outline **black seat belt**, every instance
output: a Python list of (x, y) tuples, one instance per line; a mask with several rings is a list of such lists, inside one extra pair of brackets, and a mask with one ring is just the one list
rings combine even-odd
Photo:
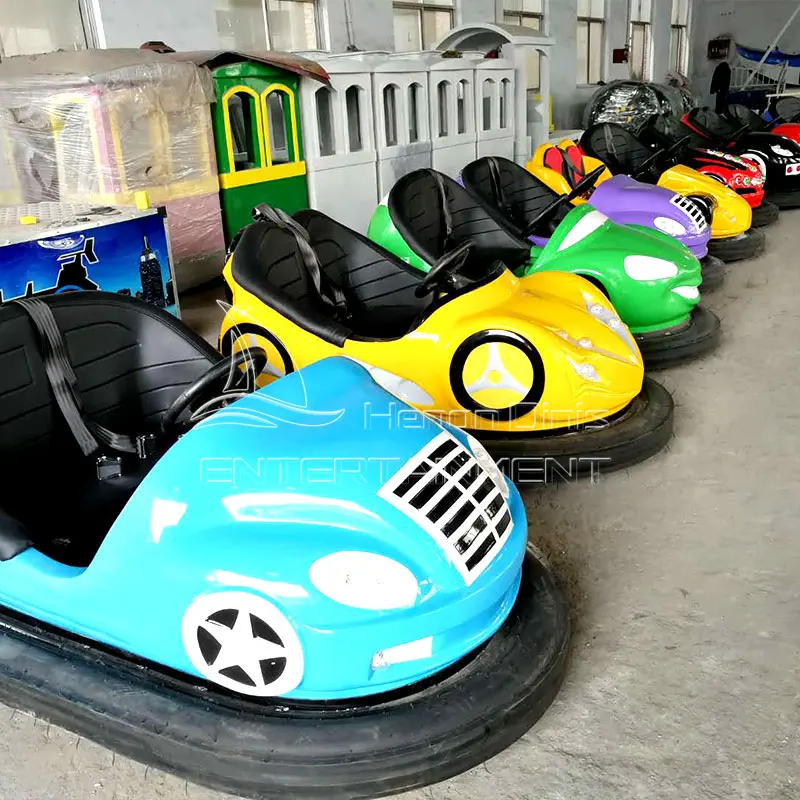
[(262, 204), (253, 209), (253, 220), (261, 220), (270, 222), (292, 234), (297, 244), (304, 267), (313, 285), (314, 290), (321, 303), (329, 310), (333, 311), (337, 319), (345, 322), (350, 318), (345, 296), (341, 288), (330, 279), (323, 272), (307, 231), (300, 224), (284, 211)]
[(499, 165), (495, 157), (489, 156), (487, 160), (492, 190), (499, 208), (506, 216), (513, 219), (513, 215), (512, 210), (506, 199), (504, 190), (502, 184)]
[(446, 190), (441, 176), (436, 170), (428, 169), (429, 174), (432, 176), (436, 185), (442, 219), (444, 226), (444, 237), (442, 245), (442, 252), (440, 256), (448, 252), (450, 248), (453, 228), (452, 217), (449, 206)]
[(103, 445), (118, 452), (138, 454), (137, 441), (130, 436), (115, 433), (93, 421), (85, 419), (83, 407), (77, 385), (77, 379), (70, 361), (65, 341), (52, 312), (47, 304), (36, 298), (26, 298), (12, 301), (25, 311), (39, 334), (42, 345), (42, 357), (46, 373), (58, 406), (72, 434), (85, 456), (96, 455)]

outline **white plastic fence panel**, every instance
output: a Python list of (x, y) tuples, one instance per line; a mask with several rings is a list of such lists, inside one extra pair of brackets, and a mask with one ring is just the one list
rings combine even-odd
[(510, 159), (514, 158), (516, 128), (515, 123), (515, 70), (513, 64), (503, 59), (487, 59), (476, 64), (475, 73), (475, 99), (477, 138), (477, 157), (492, 156), (500, 156)]
[(320, 60), (332, 80), (330, 88), (310, 79), (303, 79), (301, 87), (301, 107), (308, 189), (310, 205), (362, 233), (366, 232), (369, 220), (379, 200), (377, 176), (377, 153), (375, 145), (373, 120), (374, 112), (370, 72), (367, 65), (342, 59)]
[(378, 188), (380, 196), (384, 197), (399, 178), (416, 169), (432, 167), (427, 68), (424, 63), (405, 59), (390, 59), (375, 67), (373, 74), (373, 103), (378, 162)]

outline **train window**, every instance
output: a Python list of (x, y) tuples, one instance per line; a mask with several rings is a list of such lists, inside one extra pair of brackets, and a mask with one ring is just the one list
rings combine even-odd
[(333, 91), (327, 87), (322, 87), (315, 92), (318, 135), (319, 156), (327, 156), (335, 154), (335, 136), (333, 116)]
[(509, 119), (508, 115), (509, 109), (509, 103), (511, 102), (510, 91), (511, 81), (506, 78), (501, 81), (500, 100), (499, 110), (500, 112), (500, 128), (505, 130), (509, 125)]
[(462, 134), (467, 132), (468, 126), (467, 122), (469, 110), (469, 82), (463, 78), (457, 85), (457, 133)]
[(420, 95), (423, 87), (418, 83), (413, 83), (408, 87), (409, 125), (409, 142), (413, 143), (419, 141), (420, 137), (420, 104), (421, 100)]
[(291, 130), (292, 121), (291, 114), (291, 100), (285, 92), (276, 89), (269, 92), (266, 97), (267, 125), (267, 139), (270, 151), (270, 161), (272, 165), (287, 163), (296, 159), (291, 151), (291, 145), (287, 131)]
[(393, 146), (397, 144), (397, 121), (396, 100), (397, 86), (390, 84), (383, 88), (384, 117), (385, 135), (385, 141), (387, 146)]
[(448, 136), (450, 83), (449, 81), (440, 81), (437, 86), (438, 122), (438, 137), (444, 137)]
[(493, 107), (495, 100), (495, 81), (492, 79), (485, 79), (482, 88), (482, 102), (483, 130), (491, 130), (494, 113)]
[(363, 90), (357, 86), (350, 86), (346, 91), (345, 96), (345, 100), (347, 119), (349, 152), (357, 152), (363, 150), (362, 124), (361, 117), (361, 95)]
[(230, 166), (231, 171), (241, 171), (256, 168), (262, 166), (258, 144), (258, 110), (256, 97), (246, 92), (238, 92), (231, 95), (228, 99), (227, 104), (230, 123), (230, 133), (233, 151), (233, 162)]

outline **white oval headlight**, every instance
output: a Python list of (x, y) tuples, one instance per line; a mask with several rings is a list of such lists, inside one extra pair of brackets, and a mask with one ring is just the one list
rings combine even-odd
[(419, 594), (419, 586), (414, 575), (407, 567), (386, 556), (362, 551), (341, 551), (321, 557), (310, 566), (309, 577), (316, 589), (332, 600), (346, 606), (373, 611), (398, 609), (413, 606)]
[(507, 499), (509, 495), (509, 489), (503, 474), (493, 458), (481, 443), (471, 435), (467, 434), (468, 443), (478, 464), (489, 476), (503, 497)]
[(771, 147), (772, 151), (777, 155), (784, 157), (791, 157), (795, 154), (792, 151), (778, 144), (772, 144)]
[(677, 237), (685, 235), (687, 233), (687, 229), (679, 222), (670, 218), (659, 216), (654, 219), (654, 224), (657, 229), (669, 235)]
[(624, 258), (624, 269), (628, 276), (635, 280), (642, 281), (667, 279), (676, 276), (679, 268), (673, 262), (660, 258), (642, 255), (630, 255)]

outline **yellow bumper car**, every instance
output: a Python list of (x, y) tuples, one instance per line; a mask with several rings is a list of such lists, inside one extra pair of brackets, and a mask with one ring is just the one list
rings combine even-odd
[[(594, 285), (577, 275), (543, 272), (520, 281), (499, 262), (491, 264), (472, 256), (470, 241), (450, 250), (427, 274), (412, 268), (371, 241), (321, 213), (307, 209), (291, 216), (261, 205), (233, 249), (223, 272), (231, 300), (221, 327), (220, 348), (224, 355), (255, 345), (269, 353), (269, 371), (277, 377), (334, 354), (347, 356), (367, 367), (376, 382), (416, 408), (473, 434), (499, 461), (505, 471), (517, 480), (540, 480), (623, 466), (650, 456), (668, 442), (672, 426), (672, 400), (665, 388), (643, 375), (642, 357), (635, 341), (606, 298)], [(424, 424), (424, 419), (372, 419), (365, 408), (365, 426)]]

